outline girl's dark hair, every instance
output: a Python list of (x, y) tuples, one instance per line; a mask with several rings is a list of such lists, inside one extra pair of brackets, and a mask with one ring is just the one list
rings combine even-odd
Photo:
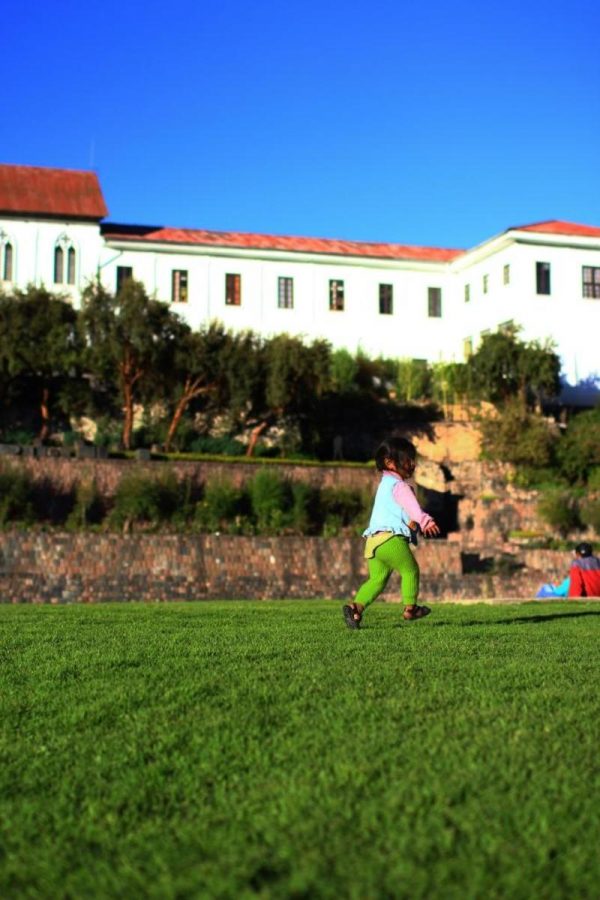
[(414, 461), (416, 458), (416, 447), (408, 440), (401, 437), (391, 437), (380, 444), (375, 453), (375, 461), (377, 470), (382, 471), (386, 470), (385, 459), (391, 459), (399, 470), (408, 461)]

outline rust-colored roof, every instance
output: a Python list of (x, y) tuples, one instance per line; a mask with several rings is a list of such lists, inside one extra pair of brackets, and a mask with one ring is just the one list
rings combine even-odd
[(550, 220), (523, 226), (516, 226), (507, 230), (529, 231), (541, 233), (572, 236), (600, 237), (600, 227), (567, 222), (558, 220)]
[(98, 220), (106, 216), (108, 212), (96, 173), (83, 171), (0, 164), (0, 212), (14, 215), (18, 214)]
[(158, 226), (125, 226), (107, 223), (102, 226), (103, 237), (108, 240), (128, 240), (139, 242), (197, 245), (246, 249), (261, 249), (323, 254), (432, 262), (448, 262), (463, 254), (464, 250), (425, 247), (385, 243), (378, 243), (320, 238), (300, 237), (173, 228)]

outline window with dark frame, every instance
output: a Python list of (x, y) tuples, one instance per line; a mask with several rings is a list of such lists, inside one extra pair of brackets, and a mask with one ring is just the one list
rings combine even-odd
[(510, 282), (510, 264), (505, 264), (503, 268), (503, 284), (507, 286)]
[(469, 301), (470, 303), (470, 284), (465, 284), (464, 289), (464, 302), (468, 303)]
[(489, 277), (486, 273), (484, 276), (483, 274), (483, 293), (486, 294), (488, 293)]
[(342, 280), (333, 279), (329, 281), (329, 309), (332, 311), (344, 311), (344, 281)]
[(67, 284), (75, 284), (75, 272), (76, 256), (74, 247), (69, 247), (67, 251)]
[(393, 285), (389, 284), (379, 284), (379, 314), (392, 315), (393, 313)]
[(127, 281), (133, 279), (133, 268), (128, 266), (117, 266), (116, 271), (116, 293), (118, 294), (121, 290)]
[(428, 288), (428, 317), (442, 317), (442, 293), (441, 288)]
[(225, 301), (226, 305), (239, 306), (241, 305), (241, 274), (226, 274), (225, 297)]
[(536, 262), (536, 291), (538, 295), (550, 295), (551, 291), (550, 272), (550, 263), (544, 262)]
[(188, 270), (172, 270), (171, 289), (171, 303), (186, 303), (188, 300)]
[(55, 246), (54, 251), (54, 284), (62, 284), (64, 277), (64, 252), (62, 246)]
[(600, 299), (600, 267), (582, 266), (582, 289), (584, 298)]
[(6, 242), (3, 247), (2, 268), (2, 280), (10, 283), (13, 279), (13, 247), (10, 242)]
[(291, 277), (282, 276), (278, 278), (278, 308), (283, 309), (292, 309), (294, 304), (293, 299), (293, 278)]

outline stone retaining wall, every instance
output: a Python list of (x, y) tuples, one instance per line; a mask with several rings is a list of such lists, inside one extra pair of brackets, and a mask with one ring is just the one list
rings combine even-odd
[[(37, 533), (16, 531), (0, 534), (0, 597), (3, 602), (27, 602), (50, 603), (137, 600), (265, 599), (282, 598), (351, 597), (366, 575), (362, 540), (355, 538), (199, 536)], [(442, 540), (422, 543), (416, 551), (422, 574), (422, 598), (441, 600), (505, 596), (532, 597), (540, 576), (462, 575), (461, 552), (457, 546)], [(383, 599), (399, 600), (399, 580), (393, 575)]]

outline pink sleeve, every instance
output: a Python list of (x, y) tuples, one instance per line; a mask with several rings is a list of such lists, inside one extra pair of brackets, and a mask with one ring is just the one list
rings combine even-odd
[(392, 494), (393, 498), (405, 511), (411, 519), (417, 522), (422, 529), (427, 527), (434, 520), (426, 512), (422, 510), (412, 489), (405, 481), (398, 481), (394, 487)]

